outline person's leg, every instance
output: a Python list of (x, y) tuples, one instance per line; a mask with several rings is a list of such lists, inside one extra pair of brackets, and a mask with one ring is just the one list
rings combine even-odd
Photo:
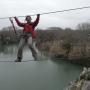
[(23, 38), (21, 38), (18, 48), (17, 59), (15, 61), (17, 62), (21, 62), (22, 58), (22, 54), (25, 43), (25, 39)]
[(27, 41), (29, 47), (32, 53), (32, 57), (33, 56), (36, 61), (37, 59), (37, 53), (35, 49), (33, 44), (33, 40), (32, 37), (29, 37)]

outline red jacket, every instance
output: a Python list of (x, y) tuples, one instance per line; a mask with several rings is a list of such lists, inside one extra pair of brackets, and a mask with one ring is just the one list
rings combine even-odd
[(37, 37), (36, 36), (35, 27), (38, 25), (39, 21), (40, 15), (37, 15), (37, 17), (35, 21), (30, 23), (22, 23), (17, 19), (19, 18), (15, 17), (15, 21), (17, 22), (18, 26), (25, 28), (23, 30), (23, 32), (26, 32), (31, 33), (33, 38)]

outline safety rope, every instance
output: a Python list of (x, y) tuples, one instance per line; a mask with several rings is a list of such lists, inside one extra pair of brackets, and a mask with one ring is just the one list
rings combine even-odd
[[(75, 8), (63, 10), (50, 12), (41, 13), (40, 15), (51, 14), (55, 13), (64, 12), (72, 11), (84, 9), (90, 8), (90, 6), (86, 6), (86, 7)], [(1, 19), (5, 19), (10, 18), (12, 17), (4, 17), (0, 18)], [(36, 16), (38, 14), (32, 14), (34, 15), (29, 15), (32, 16)], [(16, 16), (19, 17), (26, 17), (24, 16)], [(13, 15), (12, 18), (14, 17)]]
[(12, 18), (9, 18), (10, 21), (14, 30), (15, 34), (18, 35), (15, 28)]

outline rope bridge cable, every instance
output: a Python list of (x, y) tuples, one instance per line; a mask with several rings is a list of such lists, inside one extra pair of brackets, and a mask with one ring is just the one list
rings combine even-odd
[[(42, 13), (39, 15), (50, 14), (62, 12), (65, 12), (78, 10), (90, 8), (90, 6), (86, 6), (86, 7), (75, 8), (62, 10), (58, 11), (48, 12)], [(0, 18), (1, 19), (5, 19), (10, 18), (12, 17), (4, 17)], [(34, 15), (30, 15), (30, 16), (34, 16), (38, 14), (32, 14)], [(26, 17), (24, 16), (16, 16), (19, 17)], [(14, 16), (13, 15), (13, 17), (14, 17)]]
[[(25, 60), (27, 61), (22, 61), (20, 62), (25, 62), (36, 61), (42, 61), (40, 60)], [(15, 63), (13, 62), (17, 63), (19, 62), (11, 61), (0, 61), (1, 62), (8, 62)]]

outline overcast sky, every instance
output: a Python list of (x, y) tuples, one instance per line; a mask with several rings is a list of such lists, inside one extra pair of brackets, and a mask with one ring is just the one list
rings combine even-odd
[[(29, 15), (39, 13), (48, 12), (61, 10), (80, 7), (86, 6), (90, 6), (90, 0), (1, 0), (0, 3), (0, 9), (1, 13), (0, 14), (0, 19), (1, 17), (14, 16), (18, 16)], [(40, 19), (40, 22), (37, 28), (41, 28), (54, 27), (54, 26), (56, 27), (60, 27), (64, 28), (68, 27), (75, 28), (77, 24), (81, 23), (82, 22), (90, 22), (90, 9), (82, 9), (84, 10), (73, 11), (61, 13), (52, 14), (46, 15), (42, 15)], [(0, 28), (10, 25), (11, 25), (8, 19), (2, 19), (4, 20), (0, 20)], [(18, 18), (23, 22), (24, 22), (24, 18)], [(35, 20), (35, 18), (37, 17), (33, 16), (33, 20)]]

